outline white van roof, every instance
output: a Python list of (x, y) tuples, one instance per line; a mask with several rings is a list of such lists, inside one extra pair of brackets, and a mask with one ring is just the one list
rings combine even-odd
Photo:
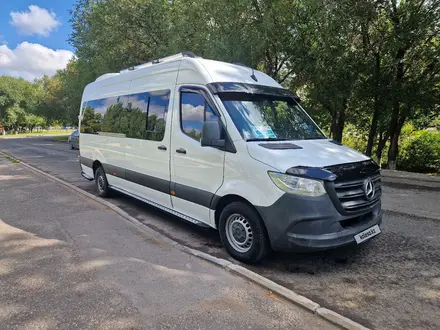
[(177, 84), (199, 84), (204, 85), (209, 83), (222, 82), (237, 82), (254, 84), (284, 88), (272, 78), (264, 73), (242, 65), (210, 60), (195, 56), (193, 53), (186, 52), (173, 55), (143, 64), (123, 70), (118, 73), (107, 73), (97, 78), (93, 84), (102, 85), (100, 86), (122, 83), (126, 81), (138, 79), (163, 73), (178, 70)]

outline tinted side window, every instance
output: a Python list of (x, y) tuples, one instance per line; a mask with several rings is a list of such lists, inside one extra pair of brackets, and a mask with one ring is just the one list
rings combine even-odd
[(104, 115), (107, 107), (105, 103), (105, 98), (100, 100), (94, 100), (88, 101), (83, 111), (81, 126), (81, 133), (96, 134), (101, 131), (101, 125), (103, 117), (103, 113)]
[(159, 141), (163, 139), (168, 108), (170, 90), (165, 91), (134, 94), (89, 101), (85, 104), (83, 111), (81, 126), (81, 133), (108, 135), (139, 139), (145, 139)]
[(148, 114), (146, 128), (146, 139), (151, 140), (158, 141), (162, 141), (164, 136), (167, 116), (168, 111), (169, 95), (169, 91), (167, 94), (155, 95), (155, 93), (151, 93), (149, 101)]
[[(127, 112), (128, 96), (121, 96), (119, 97), (115, 97), (99, 100), (104, 103), (102, 107), (103, 111), (103, 117), (101, 120), (101, 129), (98, 134), (110, 133), (119, 135), (124, 138), (127, 134), (129, 129), (129, 120), (127, 117)], [(94, 111), (100, 113), (101, 109), (99, 108)]]
[(88, 101), (83, 113), (81, 127), (81, 133), (98, 134), (104, 135), (108, 133), (126, 135), (128, 130), (128, 123), (126, 113), (128, 102), (128, 96), (122, 96), (118, 97), (113, 97), (102, 99)]
[(184, 92), (181, 95), (181, 127), (183, 132), (189, 136), (199, 141), (200, 141), (202, 132), (202, 126), (205, 120), (213, 120), (217, 117), (211, 107), (207, 103), (202, 95), (196, 93)]
[(129, 96), (129, 102), (127, 110), (127, 116), (129, 116), (129, 131), (127, 137), (131, 138), (140, 139), (146, 139), (146, 122), (148, 107), (149, 97), (149, 93), (139, 93), (135, 94)]
[(157, 141), (162, 141), (165, 133), (165, 127), (168, 109), (170, 91), (162, 91), (160, 92), (156, 92), (142, 93), (130, 95), (129, 102), (128, 111), (130, 115), (130, 131), (127, 137)]

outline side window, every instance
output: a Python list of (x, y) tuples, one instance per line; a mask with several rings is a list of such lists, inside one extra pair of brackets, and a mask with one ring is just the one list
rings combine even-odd
[(144, 139), (158, 141), (162, 141), (165, 133), (165, 125), (167, 116), (170, 91), (166, 91), (141, 93), (88, 101), (83, 106), (83, 110), (81, 125), (81, 133), (108, 135), (138, 139)]
[(102, 131), (101, 126), (102, 120), (104, 115), (106, 111), (105, 100), (104, 99), (100, 100), (92, 100), (88, 101), (83, 111), (81, 127), (81, 133), (96, 134), (101, 131)]
[(206, 101), (204, 97), (197, 93), (185, 92), (181, 92), (181, 115), (180, 117), (182, 130), (185, 134), (198, 141), (200, 141), (202, 133), (202, 129), (203, 123), (207, 120), (213, 120), (217, 117), (212, 109)]
[[(104, 133), (118, 134), (122, 137), (126, 137), (128, 130), (128, 119), (125, 111), (127, 107), (128, 96), (120, 96), (118, 97), (113, 97), (101, 100), (103, 103), (102, 108), (104, 109), (102, 122), (101, 127), (101, 132)], [(99, 108), (98, 112), (101, 110)]]
[(169, 98), (170, 93), (168, 92), (165, 94), (161, 93), (157, 95), (151, 92), (149, 101), (148, 112), (146, 127), (146, 139), (156, 141), (162, 141), (164, 137), (166, 121), (168, 112), (168, 108)]
[(162, 141), (165, 133), (165, 127), (168, 109), (170, 91), (162, 92), (156, 92), (142, 93), (130, 95), (127, 111), (129, 118), (129, 134), (126, 136), (130, 138), (143, 139), (157, 141)]
[(127, 135), (128, 138), (145, 139), (146, 133), (146, 121), (148, 109), (149, 93), (141, 93), (137, 94), (130, 95), (129, 100), (127, 111), (127, 115), (129, 118), (129, 131)]

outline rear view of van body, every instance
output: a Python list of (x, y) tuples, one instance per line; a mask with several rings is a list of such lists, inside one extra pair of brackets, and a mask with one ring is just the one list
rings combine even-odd
[(381, 215), (381, 182), (379, 168), (371, 159), (326, 137), (298, 103), (297, 97), (264, 73), (243, 66), (199, 58), (190, 53), (182, 53), (148, 63), (116, 73), (106, 74), (87, 86), (84, 91), (80, 115), (80, 158), (82, 175), (89, 180), (95, 180), (98, 193), (105, 198), (112, 189), (129, 195), (193, 223), (218, 229), (224, 246), (233, 257), (244, 262), (258, 262), (270, 251), (313, 251), (363, 243), (380, 233)]

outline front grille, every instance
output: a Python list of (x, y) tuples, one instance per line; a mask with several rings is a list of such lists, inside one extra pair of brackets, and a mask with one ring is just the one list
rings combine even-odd
[(370, 200), (367, 199), (363, 186), (366, 178), (358, 180), (337, 182), (334, 183), (334, 188), (338, 199), (343, 209), (347, 212), (357, 212), (370, 209), (374, 206), (380, 201), (381, 193), (381, 179), (380, 175), (370, 177), (373, 184), (373, 188), (375, 192), (374, 197)]

